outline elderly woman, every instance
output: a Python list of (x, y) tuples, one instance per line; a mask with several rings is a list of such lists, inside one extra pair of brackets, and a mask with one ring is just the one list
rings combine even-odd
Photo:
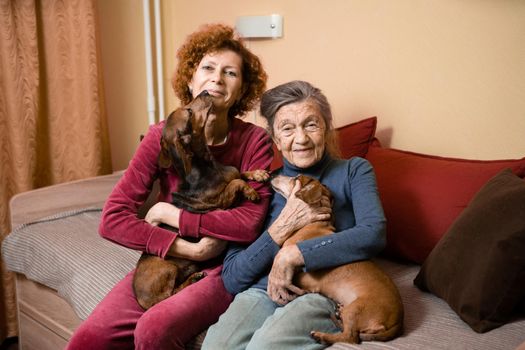
[[(151, 127), (139, 146), (125, 173), (110, 195), (105, 205), (100, 226), (100, 234), (115, 243), (162, 257), (170, 256), (181, 257), (204, 262), (206, 277), (145, 311), (137, 303), (132, 287), (133, 270), (114, 287), (77, 330), (68, 345), (69, 349), (184, 349), (186, 343), (216, 321), (226, 309), (233, 298), (221, 281), (222, 260), (221, 253), (226, 247), (226, 240), (246, 244), (252, 242), (261, 230), (271, 195), (268, 184), (250, 183), (259, 193), (261, 201), (257, 203), (246, 201), (229, 210), (218, 210), (203, 214), (196, 214), (171, 206), (171, 193), (177, 190), (180, 178), (174, 169), (163, 169), (157, 164), (164, 121)], [(233, 117), (251, 109), (265, 89), (266, 75), (258, 58), (250, 52), (234, 34), (233, 28), (221, 25), (209, 25), (190, 35), (178, 53), (178, 66), (173, 82), (174, 91), (184, 105), (206, 89), (213, 98), (213, 111), (209, 117), (204, 133), (211, 152), (220, 163), (234, 166), (242, 172), (250, 170), (268, 168), (271, 161), (271, 139), (263, 129)], [(137, 212), (148, 196), (156, 179), (160, 182), (159, 202), (148, 211), (145, 221), (137, 217)], [(177, 233), (158, 227), (162, 221), (178, 229)], [(202, 238), (198, 243), (191, 243), (183, 237)]]
[[(347, 160), (337, 159), (337, 154), (330, 106), (320, 90), (303, 81), (292, 81), (269, 90), (263, 95), (261, 103), (261, 114), (267, 119), (274, 141), (284, 158), (284, 165), (280, 173), (287, 176), (304, 174), (317, 178), (330, 189), (334, 197), (332, 214), (335, 219), (335, 232), (330, 236), (311, 239), (291, 246), (281, 247), (283, 243), (294, 231), (311, 221), (327, 219), (327, 208), (310, 208), (292, 195), (287, 202), (280, 194), (274, 194), (265, 232), (250, 246), (239, 244), (231, 246), (224, 261), (223, 279), (227, 289), (236, 296), (233, 302), (217, 323), (209, 329), (202, 349), (280, 349), (321, 349), (326, 346), (316, 343), (309, 335), (312, 329), (332, 333), (339, 332), (330, 317), (335, 311), (336, 306), (333, 301), (319, 294), (307, 294), (291, 283), (295, 270), (311, 271), (333, 267), (373, 257), (385, 247), (385, 219), (377, 190), (374, 172), (367, 160), (357, 157)], [(296, 184), (293, 193), (297, 191), (300, 185)]]

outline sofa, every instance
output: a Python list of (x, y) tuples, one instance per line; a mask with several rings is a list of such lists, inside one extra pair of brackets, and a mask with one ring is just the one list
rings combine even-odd
[[(359, 345), (339, 343), (332, 345), (329, 349), (525, 349), (525, 221), (525, 158), (486, 161), (441, 157), (383, 147), (376, 137), (377, 117), (370, 117), (337, 129), (342, 157), (360, 156), (367, 158), (375, 169), (379, 192), (387, 219), (387, 248), (374, 261), (393, 279), (401, 294), (405, 310), (404, 335), (388, 342), (365, 342)], [(12, 231), (2, 243), (2, 256), (8, 269), (16, 273), (16, 282), (21, 349), (63, 349), (74, 331), (116, 282), (133, 269), (140, 253), (105, 240), (98, 235), (98, 226), (103, 203), (123, 172), (46, 187), (19, 194), (10, 201)], [(188, 349), (198, 349), (205, 333), (187, 345)], [(154, 190), (146, 202), (140, 215), (155, 201)], [(277, 154), (271, 167), (279, 167), (280, 159)]]

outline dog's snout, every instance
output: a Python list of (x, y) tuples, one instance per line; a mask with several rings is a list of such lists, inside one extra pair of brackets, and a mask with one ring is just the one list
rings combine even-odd
[(198, 96), (199, 97), (210, 96), (209, 92), (207, 90), (203, 90)]

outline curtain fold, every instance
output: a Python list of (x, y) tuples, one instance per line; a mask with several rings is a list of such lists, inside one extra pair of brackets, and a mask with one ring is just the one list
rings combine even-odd
[[(9, 200), (15, 194), (43, 186), (104, 174), (111, 173), (109, 141), (105, 111), (96, 5), (96, 0), (0, 0), (0, 231), (0, 241), (11, 231), (9, 219)], [(13, 274), (5, 270), (0, 260), (0, 343), (6, 337), (17, 336), (16, 305)]]

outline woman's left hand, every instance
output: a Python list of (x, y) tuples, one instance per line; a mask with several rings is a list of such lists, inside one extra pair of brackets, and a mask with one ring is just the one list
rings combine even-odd
[(145, 221), (152, 225), (157, 226), (161, 223), (169, 225), (176, 228), (179, 228), (179, 223), (180, 209), (169, 203), (165, 202), (158, 202), (149, 209), (145, 217)]
[(283, 305), (293, 300), (298, 296), (305, 294), (306, 292), (293, 284), (293, 277), (297, 268), (304, 265), (304, 259), (300, 251), (296, 245), (292, 245), (281, 248), (281, 249), (274, 259), (272, 267), (268, 280), (268, 293), (271, 299), (278, 304)]

